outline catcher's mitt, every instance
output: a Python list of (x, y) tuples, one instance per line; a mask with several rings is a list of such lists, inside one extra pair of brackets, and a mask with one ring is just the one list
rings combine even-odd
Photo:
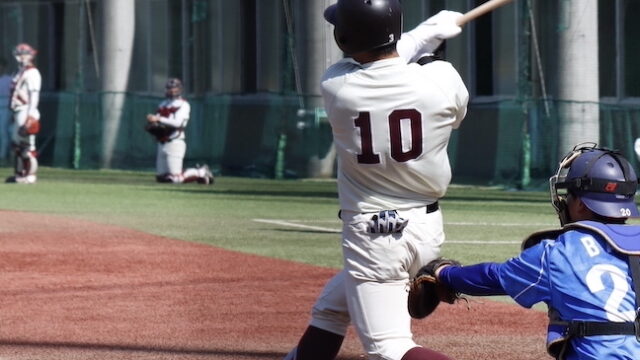
[(155, 137), (158, 141), (162, 142), (167, 141), (170, 135), (177, 130), (177, 128), (160, 122), (147, 122), (145, 126), (145, 130)]
[(452, 304), (457, 300), (461, 298), (460, 294), (442, 283), (435, 277), (435, 270), (444, 265), (461, 265), (458, 261), (439, 258), (430, 262), (419, 270), (414, 279), (410, 282), (409, 286), (408, 309), (410, 316), (417, 319), (421, 319), (431, 314), (436, 308), (441, 301)]
[(32, 116), (28, 116), (25, 122), (25, 124), (20, 127), (18, 131), (21, 136), (35, 135), (35, 134), (39, 133), (40, 129), (40, 121)]

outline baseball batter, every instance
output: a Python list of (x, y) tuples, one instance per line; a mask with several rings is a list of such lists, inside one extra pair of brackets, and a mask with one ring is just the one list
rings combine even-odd
[(445, 193), (451, 178), (447, 147), (452, 130), (458, 127), (466, 114), (468, 91), (456, 70), (447, 62), (435, 61), (422, 66), (414, 62), (422, 54), (432, 52), (445, 38), (457, 35), (461, 30), (454, 22), (462, 14), (451, 12), (440, 13), (401, 37), (402, 12), (399, 0), (340, 0), (325, 10), (325, 19), (334, 25), (335, 41), (348, 57), (331, 66), (322, 78), (322, 92), (338, 155), (338, 181), (344, 269), (329, 281), (313, 307), (310, 325), (295, 348), (287, 355), (286, 359), (335, 359), (349, 325), (353, 325), (370, 359), (398, 360), (447, 359), (444, 355), (417, 345), (413, 339), (407, 307), (407, 281), (420, 267), (438, 256), (444, 239), (443, 222), (438, 201)]
[(148, 124), (147, 128), (157, 139), (156, 178), (157, 182), (180, 183), (196, 182), (204, 184), (213, 184), (214, 178), (208, 166), (189, 168), (183, 171), (183, 160), (186, 152), (185, 131), (190, 115), (190, 104), (182, 96), (183, 86), (181, 81), (176, 78), (171, 78), (166, 82), (165, 89), (166, 99), (161, 102), (155, 114), (147, 114), (147, 120)]
[(549, 180), (554, 207), (560, 218), (562, 229), (537, 233), (524, 241), (522, 254), (503, 263), (485, 263), (466, 266), (442, 266), (435, 271), (439, 281), (456, 291), (474, 295), (509, 295), (519, 304), (527, 308), (541, 301), (548, 305), (550, 318), (547, 347), (549, 355), (562, 360), (640, 359), (640, 225), (624, 225), (628, 218), (640, 216), (634, 198), (638, 183), (636, 174), (629, 162), (618, 153), (610, 150), (588, 146), (574, 149), (560, 164), (556, 175)]
[(9, 106), (13, 114), (12, 143), (15, 153), (15, 174), (5, 181), (24, 184), (32, 184), (37, 182), (36, 174), (38, 166), (35, 135), (39, 130), (40, 113), (38, 109), (42, 79), (39, 71), (33, 64), (37, 51), (29, 45), (23, 43), (16, 46), (13, 53), (19, 66), (17, 71), (12, 80), (10, 102)]

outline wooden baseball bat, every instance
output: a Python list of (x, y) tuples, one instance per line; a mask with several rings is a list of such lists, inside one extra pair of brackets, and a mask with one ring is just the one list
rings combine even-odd
[(514, 0), (491, 0), (469, 11), (456, 21), (458, 26), (462, 26), (472, 20), (484, 14), (513, 1)]

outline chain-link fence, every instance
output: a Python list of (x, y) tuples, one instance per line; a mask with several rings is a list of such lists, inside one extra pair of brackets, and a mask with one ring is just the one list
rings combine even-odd
[[(143, 130), (145, 114), (153, 111), (161, 100), (164, 83), (169, 76), (182, 77), (193, 112), (187, 130), (187, 165), (206, 162), (222, 174), (267, 177), (316, 177), (318, 162), (333, 168), (331, 135), (317, 87), (322, 70), (336, 57), (331, 28), (322, 18), (322, 8), (332, 0), (260, 0), (238, 1), (214, 0), (134, 0), (135, 24), (127, 88), (122, 91), (106, 91), (101, 86), (105, 77), (103, 43), (105, 36), (104, 6), (113, 0), (0, 0), (0, 57), (12, 63), (11, 48), (19, 42), (29, 42), (39, 50), (37, 64), (43, 75), (43, 93), (41, 104), (43, 131), (37, 136), (42, 165), (75, 168), (98, 168), (103, 166), (105, 109), (111, 96), (125, 97), (113, 147), (110, 151), (111, 167), (131, 169), (153, 169), (156, 149), (153, 139)], [(560, 144), (559, 137), (563, 102), (558, 100), (556, 75), (557, 39), (559, 19), (557, 3), (522, 0), (506, 6), (466, 26), (463, 34), (447, 43), (447, 58), (459, 71), (472, 93), (468, 116), (459, 130), (454, 132), (449, 148), (455, 181), (529, 188), (542, 187), (557, 165)], [(602, 101), (599, 105), (600, 145), (618, 149), (637, 166), (632, 142), (640, 135), (640, 101), (635, 98), (637, 67), (630, 66), (639, 53), (635, 42), (640, 26), (622, 16), (638, 7), (637, 2), (625, 0), (599, 1), (601, 37), (599, 54)], [(464, 12), (484, 2), (480, 0), (403, 0), (406, 30), (443, 8)]]

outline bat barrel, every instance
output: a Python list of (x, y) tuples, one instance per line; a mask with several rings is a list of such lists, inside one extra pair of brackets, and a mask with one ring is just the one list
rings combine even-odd
[(473, 9), (466, 13), (456, 21), (458, 26), (462, 26), (472, 20), (480, 16), (497, 8), (513, 1), (514, 0), (491, 0)]

